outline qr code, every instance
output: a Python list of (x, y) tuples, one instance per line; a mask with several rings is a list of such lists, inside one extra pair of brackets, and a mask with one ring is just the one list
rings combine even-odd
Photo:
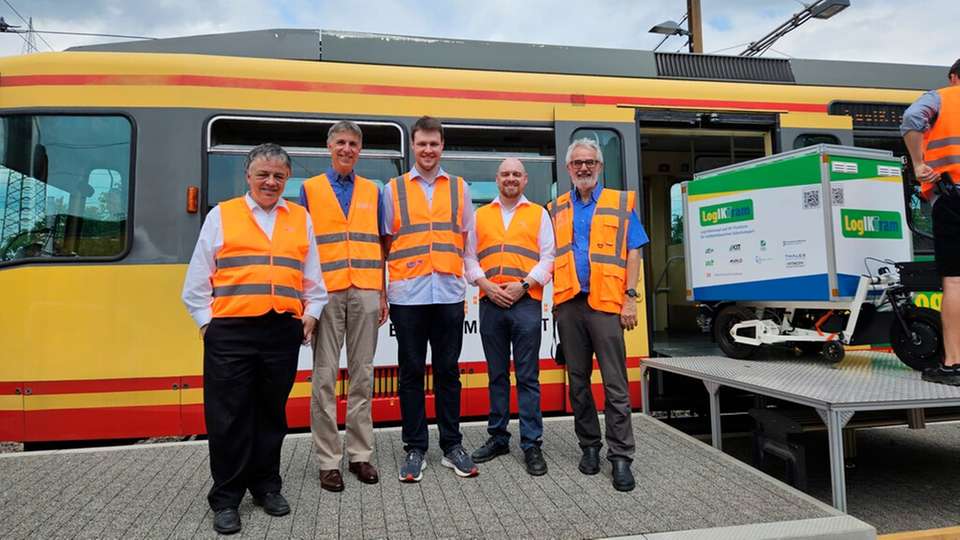
[(840, 187), (832, 187), (832, 204), (836, 206), (842, 206), (844, 203), (844, 191), (842, 186)]
[(803, 209), (815, 209), (820, 207), (820, 190), (804, 190), (803, 193)]

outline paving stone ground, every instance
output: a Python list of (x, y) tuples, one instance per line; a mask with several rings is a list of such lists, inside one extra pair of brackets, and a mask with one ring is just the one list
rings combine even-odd
[[(638, 447), (634, 468), (638, 487), (631, 493), (616, 492), (610, 484), (610, 466), (605, 463), (600, 475), (585, 476), (576, 471), (580, 453), (569, 417), (546, 421), (544, 451), (550, 473), (536, 478), (524, 473), (522, 452), (515, 445), (511, 453), (483, 465), (478, 478), (462, 479), (440, 465), (440, 454), (434, 445), (428, 454), (428, 466), (421, 484), (402, 484), (395, 479), (403, 453), (399, 429), (377, 429), (374, 463), (381, 472), (381, 483), (367, 486), (345, 472), (346, 491), (336, 494), (320, 490), (309, 436), (288, 436), (283, 448), (282, 471), (292, 514), (278, 519), (266, 515), (246, 497), (240, 508), (244, 528), (239, 538), (392, 539), (449, 538), (594, 538), (823, 518), (837, 515), (832, 509), (655, 420), (635, 414), (634, 427)], [(206, 445), (200, 442), (96, 450), (6, 455), (0, 459), (0, 538), (201, 538), (213, 536), (205, 495), (210, 486)], [(487, 435), (482, 424), (463, 425), (465, 447), (472, 450), (483, 443)], [(436, 429), (431, 427), (431, 444), (436, 444)], [(856, 502), (857, 490), (851, 487), (851, 499)]]

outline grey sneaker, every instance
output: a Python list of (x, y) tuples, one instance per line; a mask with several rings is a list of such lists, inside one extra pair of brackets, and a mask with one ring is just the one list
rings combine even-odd
[(454, 470), (457, 475), (464, 478), (477, 476), (480, 473), (470, 456), (461, 445), (453, 446), (442, 458), (441, 464)]
[(400, 482), (414, 483), (422, 481), (423, 471), (427, 466), (423, 453), (417, 449), (411, 449), (408, 453), (403, 463), (400, 468), (399, 475)]

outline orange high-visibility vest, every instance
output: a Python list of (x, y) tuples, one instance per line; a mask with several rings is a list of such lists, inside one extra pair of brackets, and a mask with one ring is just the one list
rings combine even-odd
[[(477, 258), (486, 278), (497, 284), (524, 280), (540, 259), (539, 233), (543, 208), (528, 202), (517, 206), (508, 228), (504, 227), (502, 212), (500, 204), (489, 203), (476, 211)], [(527, 292), (533, 299), (542, 300), (542, 286), (533, 282)], [(486, 296), (481, 289), (480, 296)]]
[[(924, 145), (923, 159), (939, 176), (943, 173), (949, 173), (954, 183), (960, 183), (960, 84), (937, 90), (941, 102), (939, 112), (935, 121), (928, 131), (924, 133), (923, 141)], [(932, 183), (921, 184), (922, 196), (929, 198), (936, 184)]]
[[(594, 310), (612, 313), (620, 313), (622, 309), (626, 278), (627, 246), (627, 229), (630, 217), (635, 208), (635, 193), (604, 188), (600, 194), (591, 222), (589, 244), (590, 275), (588, 303)], [(566, 192), (548, 205), (556, 236), (556, 253), (554, 275), (554, 306), (558, 305), (571, 299), (581, 291), (577, 276), (573, 250), (573, 211), (570, 192)]]
[(393, 209), (393, 238), (387, 259), (390, 280), (399, 281), (438, 272), (463, 277), (463, 245), (462, 226), (463, 220), (462, 195), (465, 183), (462, 178), (438, 176), (434, 182), (432, 201), (428, 208), (424, 190), (406, 173), (400, 178), (395, 178), (390, 181)]
[(252, 317), (265, 314), (272, 310), (281, 313), (292, 313), (299, 319), (303, 313), (303, 269), (309, 248), (307, 236), (307, 211), (301, 206), (287, 201), (286, 208), (278, 208), (272, 240), (258, 226), (245, 198), (242, 196), (220, 203), (223, 237), (223, 245), (215, 255), (216, 269), (212, 277), (213, 292), (212, 317)]
[(378, 224), (379, 189), (375, 183), (355, 174), (352, 197), (346, 217), (325, 173), (306, 180), (303, 187), (314, 228), (316, 243), (325, 284), (328, 291), (344, 290), (352, 286), (361, 289), (381, 290), (383, 280), (382, 271), (383, 265)]

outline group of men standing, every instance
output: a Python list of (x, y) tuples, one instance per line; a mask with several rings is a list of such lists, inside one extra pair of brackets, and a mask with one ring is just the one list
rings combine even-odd
[[(354, 122), (342, 121), (330, 127), (327, 140), (332, 163), (325, 173), (304, 182), (299, 206), (281, 198), (292, 168), (288, 154), (276, 144), (263, 144), (250, 151), (245, 170), (249, 192), (213, 208), (205, 221), (184, 283), (183, 300), (200, 329), (204, 344), (204, 398), (213, 485), (208, 496), (216, 531), (229, 534), (242, 528), (237, 508), (247, 489), (269, 515), (289, 514), (279, 472), (280, 449), (286, 428), (285, 405), (295, 377), (300, 343), (313, 343), (311, 426), (322, 488), (336, 492), (345, 489), (340, 469), (345, 448), (349, 470), (363, 483), (378, 483), (380, 474), (371, 462), (374, 446), (370, 398), (378, 327), (390, 318), (396, 331), (404, 456), (397, 475), (402, 482), (420, 482), (427, 463), (428, 436), (425, 385), (427, 345), (431, 352), (431, 374), (442, 464), (464, 478), (478, 475), (478, 464), (509, 452), (510, 360), (513, 356), (520, 421), (520, 444), (528, 474), (545, 475), (539, 372), (543, 288), (553, 278), (555, 311), (582, 456), (578, 468), (584, 475), (599, 473), (602, 436), (591, 387), (594, 355), (604, 382), (606, 438), (614, 488), (628, 492), (636, 485), (630, 468), (634, 450), (623, 331), (636, 326), (641, 247), (648, 239), (635, 213), (635, 193), (606, 189), (599, 181), (604, 159), (599, 145), (591, 139), (576, 139), (567, 150), (566, 166), (574, 187), (544, 208), (523, 196), (528, 178), (521, 160), (503, 160), (495, 175), (500, 196), (475, 211), (468, 182), (442, 169), (443, 127), (435, 118), (421, 117), (411, 128), (414, 167), (382, 188), (354, 172), (362, 149), (362, 131)], [(489, 441), (471, 454), (464, 449), (459, 425), (461, 385), (458, 362), (462, 345), (467, 281), (480, 289), (480, 334), (489, 372)], [(336, 386), (344, 342), (349, 380), (344, 444), (338, 436)]]

